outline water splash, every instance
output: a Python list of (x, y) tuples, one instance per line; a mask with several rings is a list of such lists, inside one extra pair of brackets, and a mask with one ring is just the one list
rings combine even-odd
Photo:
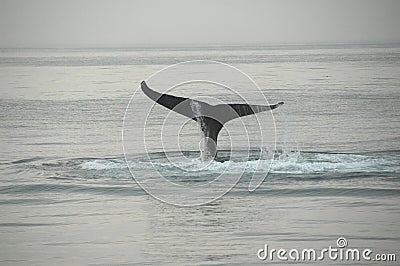
[(276, 118), (282, 118), (283, 129), (282, 136), (282, 141), (279, 143), (278, 141), (279, 152), (275, 153), (274, 160), (287, 161), (301, 160), (302, 159), (302, 155), (297, 141), (295, 140), (289, 141), (290, 137), (290, 133), (291, 131), (289, 127), (288, 118), (288, 116), (286, 112), (286, 108), (283, 107), (278, 109), (275, 115)]
[(202, 163), (209, 163), (213, 158), (209, 155), (212, 154), (208, 151), (206, 142), (210, 140), (204, 134), (206, 127), (204, 120), (204, 116), (203, 116), (200, 104), (196, 101), (192, 100), (190, 104), (192, 110), (195, 115), (196, 121), (198, 124), (198, 128), (200, 143), (199, 141), (200, 158)]
[[(353, 154), (328, 153), (308, 152), (294, 152), (288, 153), (282, 150), (278, 150), (275, 154), (276, 159), (272, 163), (270, 173), (303, 174), (323, 173), (334, 172), (338, 173), (361, 172), (365, 173), (376, 172), (389, 172), (396, 173), (400, 172), (400, 156), (367, 155)], [(177, 166), (171, 163), (164, 157), (151, 163), (139, 158), (128, 160), (129, 166), (146, 171), (150, 168), (155, 167), (161, 171), (170, 171), (171, 175), (185, 176), (187, 172), (181, 169), (199, 169), (199, 160), (194, 160), (182, 162)], [(213, 161), (201, 170), (205, 172), (213, 172), (217, 173), (225, 171), (234, 173), (243, 170), (247, 173), (251, 173), (260, 169), (259, 162), (270, 162), (254, 158), (247, 161), (225, 161), (223, 162)], [(81, 169), (85, 170), (112, 171), (119, 169), (126, 169), (126, 164), (124, 160), (120, 159), (99, 159), (78, 160), (77, 165)], [(246, 150), (242, 152), (246, 155)], [(178, 156), (177, 152), (174, 156)]]

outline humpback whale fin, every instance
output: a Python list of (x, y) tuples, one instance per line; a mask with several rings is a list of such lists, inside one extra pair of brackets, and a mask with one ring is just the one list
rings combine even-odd
[(141, 86), (142, 91), (151, 99), (161, 105), (169, 109), (181, 114), (194, 120), (197, 120), (198, 114), (196, 114), (194, 109), (193, 104), (202, 110), (210, 110), (211, 105), (201, 101), (195, 100), (188, 98), (175, 96), (167, 94), (162, 94), (157, 92), (153, 90), (148, 87), (145, 81), (142, 81)]
[(142, 91), (152, 100), (167, 108), (199, 122), (202, 131), (205, 138), (205, 145), (208, 150), (208, 154), (212, 157), (216, 157), (218, 135), (224, 124), (236, 118), (271, 110), (283, 105), (283, 102), (268, 106), (260, 105), (238, 104), (225, 104), (211, 105), (204, 102), (188, 98), (159, 93), (149, 88), (144, 80), (142, 81), (141, 86)]
[(283, 104), (283, 102), (280, 102), (280, 103), (268, 106), (260, 105), (237, 104), (228, 104), (231, 108), (235, 110), (235, 111), (240, 117), (258, 113), (274, 109)]
[(284, 104), (283, 102), (279, 102), (279, 103), (267, 106), (265, 105), (260, 105), (238, 104), (220, 104), (215, 107), (219, 108), (222, 112), (224, 108), (225, 109), (225, 113), (224, 122), (225, 123), (236, 118), (250, 115), (255, 114), (261, 112), (272, 110)]

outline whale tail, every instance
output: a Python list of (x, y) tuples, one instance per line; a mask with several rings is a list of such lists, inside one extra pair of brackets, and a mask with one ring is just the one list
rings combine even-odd
[(159, 93), (149, 88), (145, 81), (141, 81), (141, 90), (151, 99), (161, 105), (180, 114), (199, 122), (204, 138), (204, 142), (206, 149), (207, 157), (215, 158), (217, 151), (217, 141), (219, 133), (225, 124), (233, 119), (274, 109), (285, 103), (281, 102), (271, 105), (260, 105), (238, 104), (225, 104), (211, 105), (207, 103), (193, 99), (166, 94)]

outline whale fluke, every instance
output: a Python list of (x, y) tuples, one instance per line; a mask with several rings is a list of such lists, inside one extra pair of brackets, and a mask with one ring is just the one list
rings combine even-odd
[(151, 99), (161, 105), (196, 121), (200, 123), (201, 129), (205, 138), (205, 145), (207, 149), (207, 157), (215, 157), (217, 152), (217, 143), (218, 135), (224, 124), (236, 118), (254, 114), (261, 112), (272, 110), (284, 104), (283, 102), (267, 106), (263, 105), (235, 104), (223, 104), (211, 105), (207, 103), (193, 99), (166, 94), (162, 94), (149, 88), (145, 81), (141, 81), (141, 90)]

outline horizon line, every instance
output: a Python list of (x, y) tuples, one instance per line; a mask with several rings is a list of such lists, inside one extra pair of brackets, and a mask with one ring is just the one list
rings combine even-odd
[(216, 43), (174, 43), (152, 44), (111, 44), (65, 45), (38, 45), (26, 46), (22, 45), (10, 46), (0, 46), (0, 49), (72, 49), (158, 49), (189, 48), (222, 48), (227, 47), (231, 48), (238, 47), (257, 47), (296, 46), (335, 46), (344, 45), (344, 46), (361, 45), (400, 45), (400, 40), (388, 40), (386, 41), (357, 41), (341, 42), (325, 41), (317, 42), (319, 41), (309, 42), (268, 42), (270, 43), (258, 42), (244, 43), (238, 42)]

